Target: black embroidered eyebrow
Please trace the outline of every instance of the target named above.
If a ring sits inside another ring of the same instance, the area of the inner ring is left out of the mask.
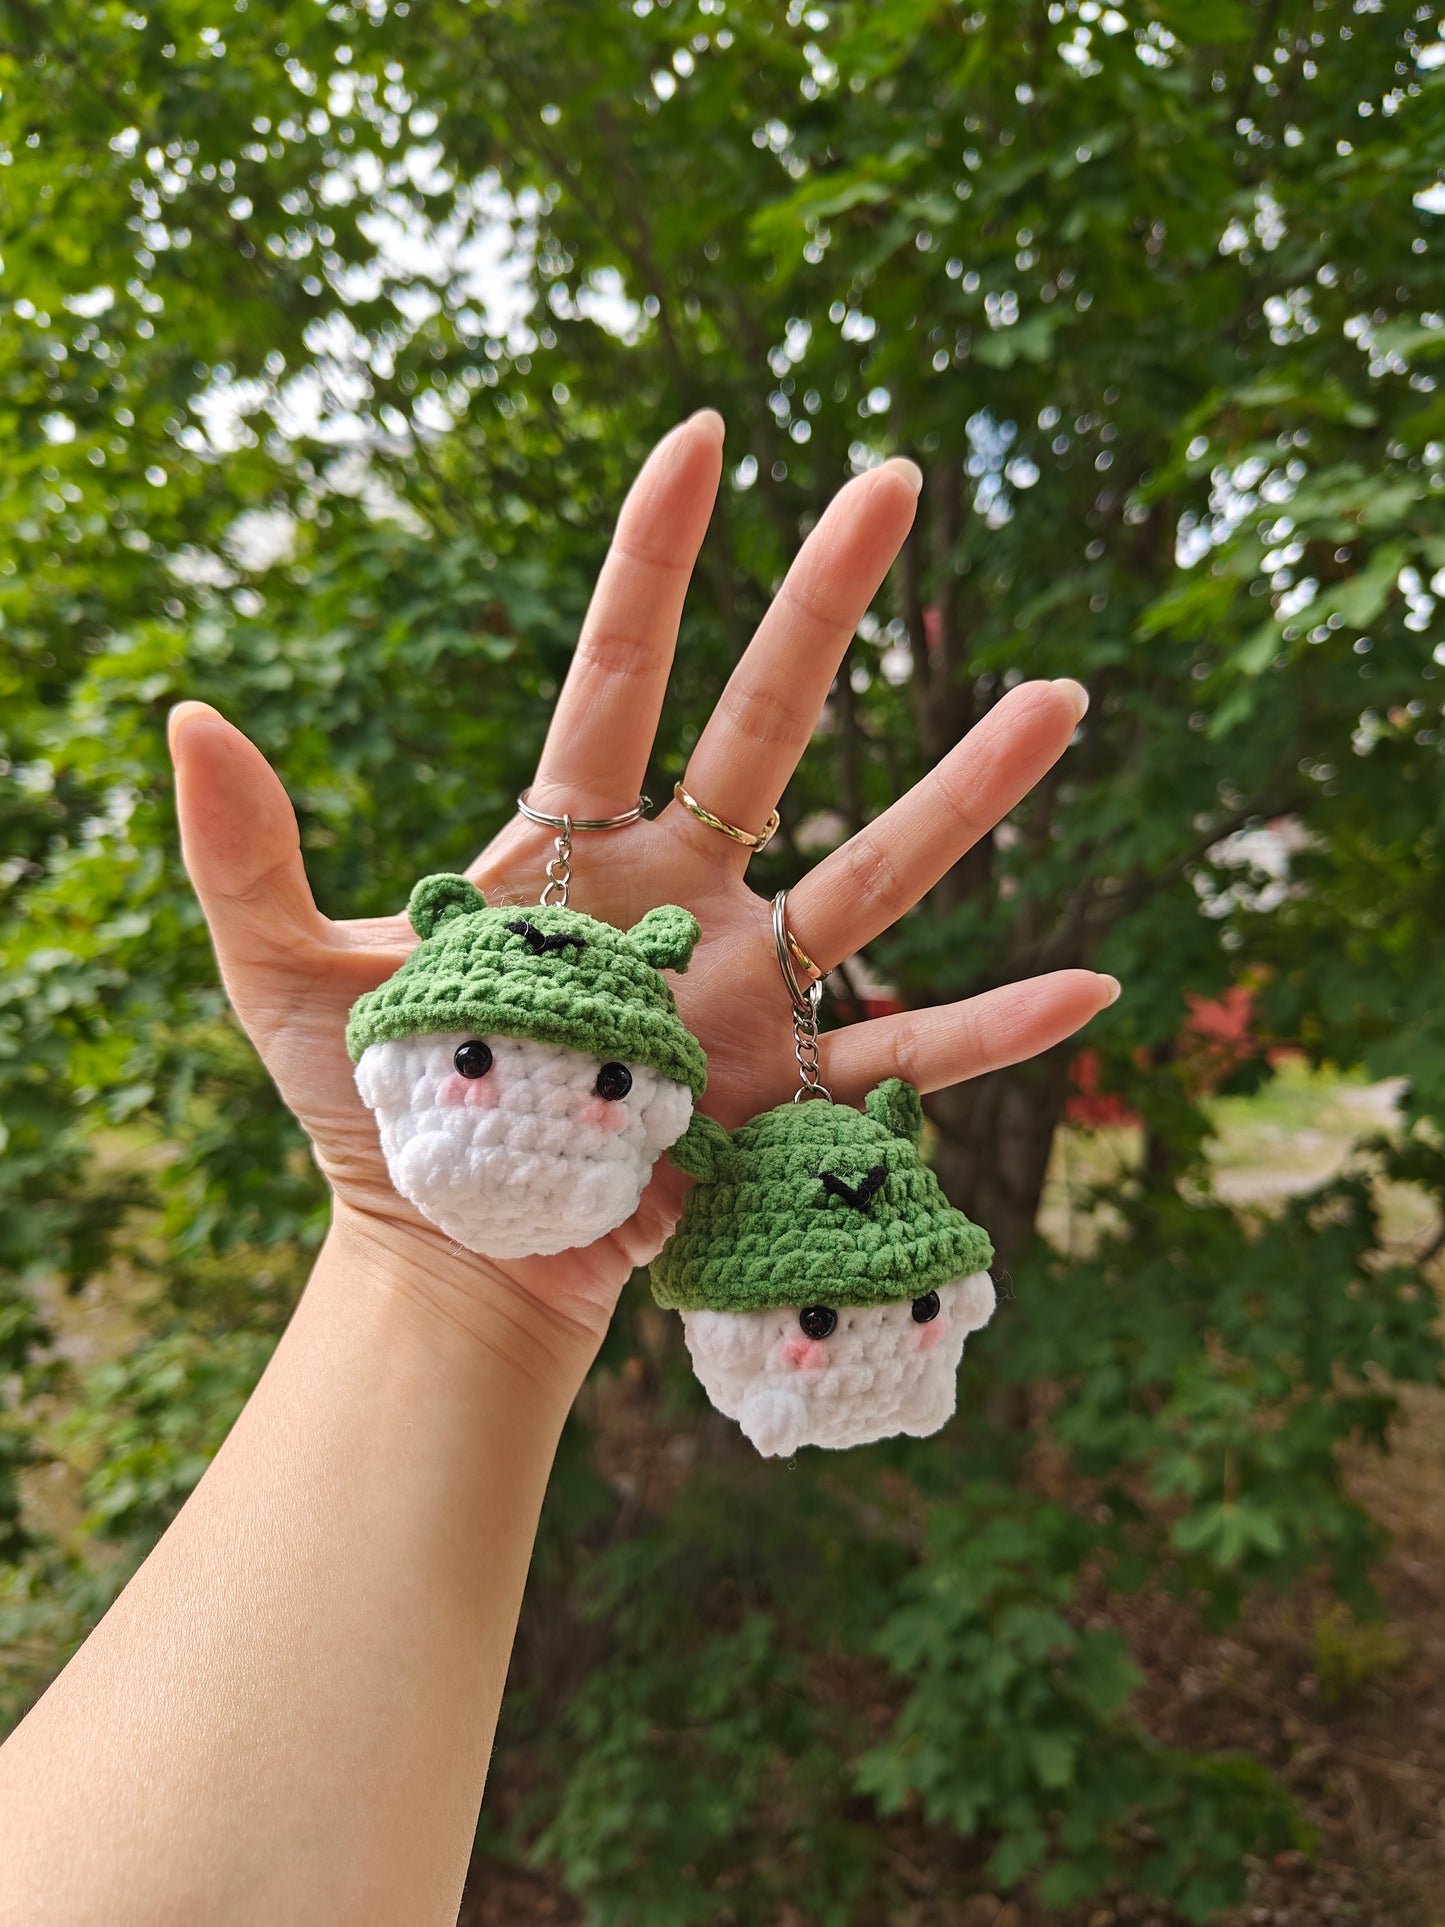
[[[853,1209],[868,1212],[874,1197],[884,1184],[887,1173],[885,1165],[877,1165],[871,1168],[856,1188],[832,1172],[821,1172],[817,1174],[824,1187],[825,1196],[839,1196]]]
[[[527,919],[510,920],[505,926],[507,931],[523,937],[536,955],[557,951],[569,946],[587,948],[587,940],[573,934],[563,933],[545,934]]]

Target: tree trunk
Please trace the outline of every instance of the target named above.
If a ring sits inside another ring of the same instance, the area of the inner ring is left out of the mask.
[[[945,1193],[989,1231],[1001,1267],[1019,1262],[1031,1243],[1054,1136],[1067,1098],[1068,1047],[1043,1057],[935,1094],[926,1107],[939,1135],[933,1159]],[[966,516],[963,451],[946,451],[931,464],[928,477],[929,521],[913,528],[900,554],[895,577],[896,606],[912,645],[914,717],[924,764],[934,767],[979,719],[979,692],[968,673],[967,618],[960,571]],[[931,909],[945,916],[967,901],[988,903],[995,889],[993,836],[987,832],[954,864],[928,897]],[[1047,846],[1057,783],[1046,778],[1029,804],[1029,834]],[[1036,943],[1038,932],[1024,929],[1020,937]]]
[[[1035,1235],[1035,1225],[1055,1133],[1061,1121],[1068,1093],[1069,1046],[1062,1046],[1039,1058],[938,1092],[928,1100],[927,1110],[939,1133],[932,1162],[948,1197],[985,1228],[995,1244],[996,1263],[1010,1269],[1020,1263]]]

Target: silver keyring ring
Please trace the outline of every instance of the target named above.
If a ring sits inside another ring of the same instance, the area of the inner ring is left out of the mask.
[[[640,794],[637,804],[629,810],[605,819],[584,819],[563,815],[551,815],[537,810],[528,803],[529,789],[516,798],[516,807],[519,813],[533,823],[562,833],[609,830],[629,825],[649,814],[652,808],[651,799]]]
[[[780,889],[772,901],[772,925],[779,966],[794,1008],[798,1011],[816,1010],[821,993],[821,981],[826,972],[818,971],[818,975],[808,987],[801,986],[796,973],[794,951],[801,957],[805,955],[798,947],[786,924],[786,889]],[[819,968],[808,959],[808,964],[815,972]]]

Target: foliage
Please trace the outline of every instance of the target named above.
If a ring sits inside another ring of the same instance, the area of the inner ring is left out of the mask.
[[[860,1761],[860,1782],[888,1810],[914,1794],[928,1818],[971,1838],[984,1826],[998,1838],[987,1871],[1003,1887],[1046,1866],[1037,1891],[1044,1904],[1063,1904],[1095,1894],[1123,1863],[1138,1890],[1171,1900],[1186,1920],[1209,1920],[1235,1897],[1232,1866],[1246,1851],[1292,1844],[1297,1826],[1288,1799],[1257,1762],[1229,1757],[1193,1758],[1154,1746],[1121,1716],[1137,1677],[1122,1636],[1112,1630],[1078,1629],[1068,1615],[1076,1572],[1089,1542],[1087,1525],[1048,1506],[1020,1514],[1017,1493],[997,1489],[965,1496],[931,1520],[929,1558],[903,1586],[900,1604],[879,1629],[875,1648],[910,1685],[890,1738]]]
[[[181,1507],[234,1422],[274,1345],[274,1333],[242,1328],[222,1333],[181,1325],[140,1343],[128,1356],[92,1370],[46,1440],[52,1451],[63,1451],[75,1469],[82,1515],[76,1544],[66,1547],[51,1534],[32,1534],[27,1557],[0,1568],[0,1648],[11,1656],[6,1678],[0,1679],[0,1717],[11,1723],[58,1664],[77,1646]]]
[[[322,906],[377,911],[493,827],[527,778],[616,504],[646,443],[692,406],[724,409],[730,462],[649,787],[664,795],[796,541],[843,475],[897,449],[926,467],[921,524],[855,645],[757,886],[797,874],[800,824],[826,838],[871,816],[1023,675],[1079,675],[1094,703],[1064,770],[964,861],[873,959],[918,1004],[1075,962],[1114,970],[1127,995],[1096,1029],[1101,1078],[1145,1118],[1145,1157],[1100,1200],[1119,1232],[1070,1265],[1028,1243],[1068,1080],[1066,1051],[933,1100],[941,1176],[995,1234],[1018,1295],[969,1358],[964,1417],[943,1443],[765,1476],[732,1459],[666,1504],[618,1507],[576,1437],[560,1465],[537,1577],[590,1661],[564,1714],[534,1681],[508,1714],[525,1736],[534,1701],[567,1738],[520,1827],[601,1920],[640,1918],[627,1853],[646,1842],[659,1921],[723,1893],[736,1918],[876,1919],[882,1808],[926,1816],[939,1852],[978,1853],[1052,1904],[1124,1875],[1203,1920],[1237,1887],[1241,1851],[1290,1825],[1255,1766],[1171,1755],[1138,1727],[1119,1640],[1083,1621],[1090,1589],[1162,1583],[1199,1593],[1215,1616],[1318,1568],[1362,1612],[1380,1532],[1342,1488],[1341,1450],[1387,1444],[1397,1383],[1438,1373],[1420,1269],[1380,1255],[1379,1182],[1408,1181],[1445,1210],[1445,1023],[1437,990],[1445,829],[1435,586],[1445,561],[1438,284],[1445,78],[1430,12],[1402,4],[1021,0],[967,14],[944,1],[400,6],[159,0],[147,10],[0,1],[0,208],[9,313],[0,342],[0,781],[0,1426],[0,1634],[24,1690],[69,1649],[183,1498],[283,1320],[325,1216],[306,1148],[228,1019],[176,852],[161,733],[169,702],[208,696],[245,726],[284,772]],[[1209,1197],[1199,1070],[1179,1041],[1188,998],[1250,982],[1259,1031],[1329,1063],[1412,1079],[1410,1129],[1269,1221]],[[70,1421],[41,1397],[62,1383],[34,1288],[107,1291],[119,1273],[146,1281],[133,1356],[69,1387]],[[19,1498],[44,1453],[69,1459],[86,1524],[58,1545]],[[686,1441],[703,1422],[668,1366],[658,1410]],[[609,1341],[607,1375],[647,1362],[630,1314]],[[1067,1469],[1068,1501],[1033,1492],[1031,1445]],[[1285,875],[1262,825],[1294,826]],[[830,1694],[829,1666],[870,1692]]]
[[[1344,1602],[1337,1599],[1314,1615],[1314,1673],[1320,1682],[1320,1696],[1326,1705],[1335,1705],[1369,1681],[1397,1671],[1411,1655],[1406,1640],[1387,1626],[1358,1621]]]
[[[983,1431],[965,1427],[934,1450],[929,1473],[948,1494],[918,1534],[900,1477],[920,1449],[897,1444],[861,1475],[825,1458],[798,1462],[779,1493],[739,1452],[695,1473],[647,1531],[619,1540],[593,1536],[565,1598],[573,1615],[550,1635],[572,1655],[572,1678],[543,1667],[507,1705],[502,1753],[531,1742],[562,1795],[537,1802],[546,1816],[531,1850],[538,1862],[557,1862],[597,1919],[770,1921],[789,1897],[820,1920],[876,1919],[903,1897],[873,1810],[982,1849],[953,1878],[999,1888],[1037,1871],[1043,1901],[1064,1906],[1123,1874],[1138,1891],[1168,1896],[1184,1919],[1207,1920],[1233,1896],[1239,1857],[1303,1842],[1291,1805],[1263,1767],[1241,1756],[1191,1757],[1153,1743],[1127,1716],[1138,1675],[1119,1633],[1078,1623],[1077,1585],[1098,1551],[1086,1517],[1031,1498],[985,1468],[995,1453]]]
[[[1367,1683],[1380,1678],[1399,1668],[1408,1656],[1408,1643],[1397,1633],[1376,1623],[1358,1621],[1342,1602],[1334,1602],[1316,1615],[1313,1631],[1314,1667],[1324,1703],[1335,1704]]]
[[[1122,1582],[1154,1572],[1207,1598],[1216,1616],[1231,1614],[1253,1583],[1283,1585],[1325,1565],[1340,1596],[1364,1612],[1376,1605],[1368,1573],[1381,1548],[1381,1532],[1340,1484],[1340,1452],[1347,1445],[1386,1446],[1399,1383],[1434,1376],[1441,1354],[1434,1301],[1412,1266],[1383,1264],[1375,1188],[1388,1148],[1241,1233],[1234,1213],[1170,1198],[1137,1204],[1092,1259],[1050,1270],[1050,1316],[1018,1322],[1003,1367],[1010,1375],[1058,1388],[1048,1430],[1113,1519]]]
[[[132,1546],[153,1541],[177,1513],[234,1422],[275,1342],[265,1334],[247,1334],[218,1349],[204,1334],[182,1330],[146,1343],[124,1360],[101,1366],[88,1380],[85,1403],[71,1415],[63,1436],[82,1459],[92,1459],[95,1468],[82,1487],[89,1527],[99,1537]]]
[[[846,1721],[819,1719],[809,1679],[814,1657],[789,1642],[789,1603],[771,1593],[749,1599],[736,1568],[754,1563],[757,1552],[738,1543],[739,1518],[718,1532],[715,1511],[727,1495],[699,1482],[665,1532],[628,1541],[590,1562],[581,1602],[583,1623],[604,1627],[607,1647],[554,1727],[548,1759],[561,1793],[532,1850],[539,1863],[558,1862],[599,1923],[639,1922],[639,1927],[718,1919],[720,1906],[741,1923],[774,1920],[779,1905],[804,1890],[819,1921],[845,1923],[869,1885],[879,1855],[875,1836],[848,1808]]]

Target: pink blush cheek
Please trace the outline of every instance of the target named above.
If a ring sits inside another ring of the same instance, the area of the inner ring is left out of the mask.
[[[438,1103],[445,1105],[464,1105],[470,1108],[487,1110],[497,1107],[500,1094],[498,1080],[492,1075],[476,1078],[466,1078],[454,1072],[443,1080],[438,1089]]]
[[[782,1366],[807,1372],[824,1369],[829,1362],[826,1341],[811,1340],[800,1332],[780,1342],[774,1353],[774,1362]]]
[[[625,1129],[628,1121],[628,1113],[624,1104],[597,1096],[590,1099],[577,1114],[580,1123],[598,1128],[609,1133],[615,1133]]]
[[[951,1322],[946,1312],[941,1312],[938,1317],[916,1329],[915,1349],[920,1352],[927,1352],[933,1349],[945,1336]]]

